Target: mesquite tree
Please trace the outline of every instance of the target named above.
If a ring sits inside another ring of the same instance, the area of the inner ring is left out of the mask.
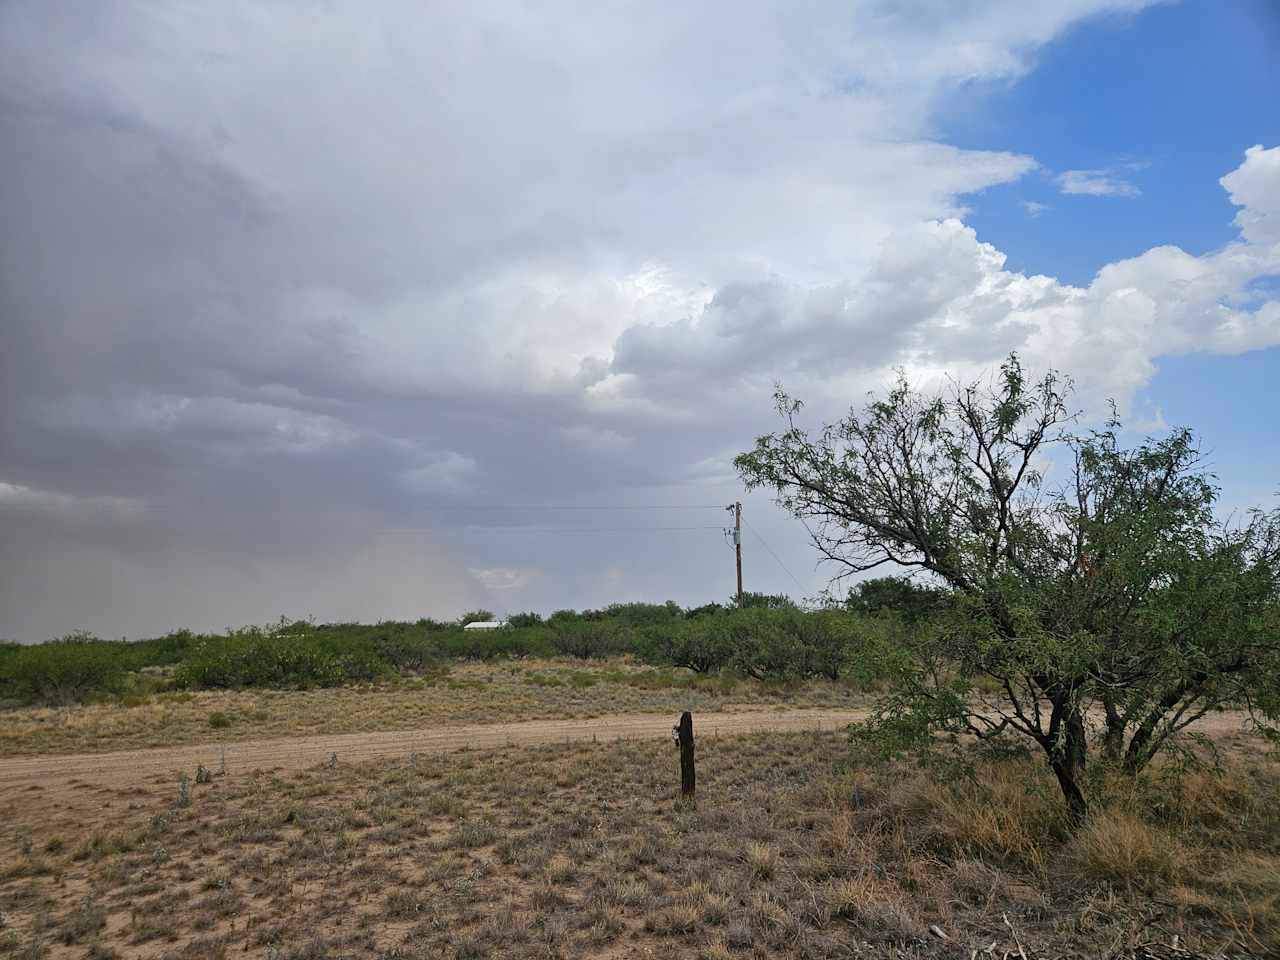
[[[890,564],[929,572],[953,589],[954,603],[914,640],[910,667],[865,730],[901,746],[926,745],[939,730],[988,740],[1021,733],[1039,745],[1077,821],[1088,814],[1082,782],[1090,747],[1090,726],[1101,720],[1103,755],[1136,773],[1180,731],[1210,710],[1227,705],[1246,707],[1259,719],[1277,717],[1280,646],[1276,612],[1280,570],[1280,513],[1251,513],[1243,523],[1222,523],[1213,512],[1218,493],[1188,430],[1123,450],[1115,417],[1100,430],[1074,433],[1070,382],[1053,372],[1030,384],[1013,354],[989,384],[953,385],[944,395],[924,395],[901,376],[887,394],[812,435],[796,422],[803,405],[779,389],[775,399],[786,429],[761,438],[734,462],[748,488],[772,487],[778,503],[806,522],[817,550],[840,568],[836,579]]]

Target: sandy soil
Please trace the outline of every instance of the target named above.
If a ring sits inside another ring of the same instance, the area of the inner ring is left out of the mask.
[[[667,714],[632,714],[583,719],[441,726],[425,729],[258,740],[88,754],[27,756],[0,759],[0,809],[84,798],[86,792],[98,793],[129,788],[159,787],[175,792],[181,772],[194,777],[198,764],[234,776],[261,770],[288,771],[316,766],[336,754],[339,762],[355,762],[385,757],[552,743],[561,741],[667,737],[677,717]],[[865,716],[865,710],[775,710],[695,714],[695,734],[702,737],[774,730],[787,731],[840,727]]]

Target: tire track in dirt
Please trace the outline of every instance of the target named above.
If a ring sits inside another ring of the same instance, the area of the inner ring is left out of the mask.
[[[89,786],[97,788],[125,788],[169,775],[175,783],[180,772],[193,776],[199,763],[216,770],[224,761],[228,775],[246,774],[256,769],[288,771],[313,767],[335,754],[340,762],[356,762],[388,757],[570,742],[669,737],[675,715],[654,713],[543,721],[456,725],[396,731],[310,736],[189,745],[88,754],[26,756],[0,759],[0,799],[39,791],[42,801]],[[865,717],[866,710],[790,710],[695,714],[695,732],[700,737],[763,732],[833,729]]]

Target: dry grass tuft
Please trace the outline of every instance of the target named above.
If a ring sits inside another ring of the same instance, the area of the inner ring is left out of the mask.
[[[686,901],[680,901],[660,908],[646,916],[644,923],[644,930],[663,936],[686,936],[698,930],[702,919],[702,913],[699,905]]]
[[[1088,822],[1071,838],[1066,851],[1066,859],[1083,878],[1149,889],[1176,881],[1191,869],[1193,859],[1188,848],[1171,835],[1124,809],[1100,809],[1093,812]]]
[[[924,791],[939,834],[955,854],[986,859],[1032,871],[1043,877],[1047,868],[1047,839],[1066,837],[1068,832],[1061,799],[1042,766],[1031,761],[1009,762],[986,769],[980,779],[947,785],[933,784]]]
[[[779,860],[779,854],[777,849],[767,844],[752,842],[746,846],[744,858],[754,877],[760,880],[767,880],[772,878],[777,871]]]
[[[547,862],[546,875],[548,881],[555,884],[566,884],[575,878],[577,870],[574,861],[564,854],[556,854]]]
[[[895,884],[870,872],[837,882],[830,891],[827,903],[833,916],[851,923],[866,935],[893,940],[907,939],[921,935],[925,927],[912,915],[909,899],[902,889]]]

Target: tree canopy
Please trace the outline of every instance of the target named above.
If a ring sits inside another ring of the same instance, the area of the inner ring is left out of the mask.
[[[775,401],[785,429],[759,438],[754,449],[734,459],[747,488],[771,487],[779,504],[806,522],[817,550],[838,568],[835,579],[889,565],[929,572],[953,591],[947,614],[915,634],[912,664],[866,730],[897,744],[923,746],[940,730],[988,740],[1021,733],[1040,746],[1075,817],[1088,813],[1082,782],[1090,747],[1089,728],[1100,725],[1103,755],[1135,773],[1197,718],[1226,705],[1247,708],[1257,719],[1276,718],[1280,647],[1276,613],[1280,579],[1280,512],[1252,511],[1241,520],[1225,521],[1214,513],[1220,491],[1188,429],[1124,448],[1116,416],[1099,429],[1077,431],[1069,380],[1053,370],[1029,383],[1017,355],[1011,355],[989,383],[959,384],[936,396],[919,391],[902,374],[885,395],[812,434],[798,423],[803,405],[779,388]]]

